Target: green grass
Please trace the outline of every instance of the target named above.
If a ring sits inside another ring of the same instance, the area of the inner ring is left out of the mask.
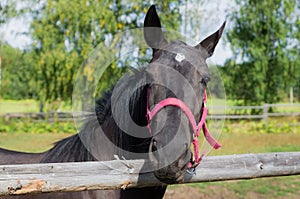
[[[39,110],[39,102],[38,102],[34,100],[27,99],[29,100],[6,100],[0,99],[0,114],[19,112],[38,112]],[[54,110],[66,111],[67,112],[72,110],[72,106],[70,102],[66,102],[58,100],[56,101],[55,101],[50,104],[46,104],[45,107],[45,111]],[[278,107],[274,108],[274,112],[287,113],[293,113],[300,112],[300,107],[299,102],[294,104],[299,105],[299,106],[295,107],[285,106],[287,107]],[[214,98],[210,99],[212,100],[208,99],[208,107],[212,106],[224,105],[225,101],[221,99]],[[232,110],[227,108],[226,110],[226,114],[235,114],[237,113],[250,114],[250,109],[246,110],[240,110],[244,112],[241,112],[237,110]],[[227,107],[231,106],[235,106],[236,102],[232,100],[226,100],[226,105]],[[215,109],[213,111],[214,114],[220,113],[218,114],[222,114],[224,113],[219,111]],[[284,105],[284,102],[280,103]]]
[[[284,118],[270,118],[267,125],[258,120],[246,121],[248,120],[236,121],[226,121],[219,141],[222,145],[221,149],[212,151],[207,155],[220,155],[250,153],[279,152],[296,151],[300,151],[300,125],[290,125],[290,123],[296,124],[300,122],[299,117],[292,117],[288,118]],[[168,190],[180,190],[184,191],[185,187],[196,189],[200,193],[204,194],[206,198],[297,198],[300,194],[300,176],[290,176],[288,177],[265,178],[259,179],[201,183],[181,185],[173,185],[168,187]],[[41,152],[49,149],[53,143],[76,132],[75,125],[71,122],[62,123],[58,122],[49,123],[44,121],[36,122],[28,120],[14,120],[7,122],[0,120],[0,147],[29,152]],[[29,112],[35,109],[32,101],[26,102],[28,107],[16,108],[14,103],[8,103],[9,101],[3,104],[3,99],[0,103],[0,114],[6,112]]]
[[[70,136],[70,134],[60,133],[45,133],[41,134],[25,133],[0,133],[0,147],[8,149],[13,150],[28,152],[41,152],[45,151],[49,149],[53,146],[53,143],[64,138],[68,136]]]
[[[222,130],[223,133],[228,134],[232,133],[235,134],[279,134],[290,133],[299,134],[300,132],[300,118],[298,117],[274,117],[268,119],[268,123],[264,125],[264,121],[260,120],[238,120],[234,121],[234,120],[230,121],[226,120],[224,126]]]
[[[76,131],[75,125],[73,121],[67,122],[62,122],[56,121],[50,122],[41,120],[37,121],[32,120],[28,119],[24,119],[20,120],[16,119],[8,121],[5,121],[2,117],[2,120],[0,117],[0,133],[32,133],[36,134],[49,133],[75,133]]]
[[[209,155],[221,155],[234,154],[253,153],[276,152],[300,151],[300,134],[289,133],[277,134],[253,134],[255,135],[249,134],[227,134],[223,133],[218,141],[223,145],[219,150],[212,150]]]
[[[199,183],[180,185],[173,185],[168,187],[168,190],[184,189],[184,187],[191,187],[201,193],[205,194],[207,198],[215,198],[215,195],[225,194],[226,198],[266,198],[296,198],[300,193],[300,180],[299,176],[290,176],[286,177],[266,178],[259,179],[217,182]],[[219,155],[245,153],[251,152],[254,153],[288,151],[300,151],[300,134],[287,133],[281,134],[268,134],[266,133],[261,135],[255,134],[232,134],[223,134],[220,139],[223,146],[220,150],[211,152],[209,155]],[[2,147],[14,150],[19,150],[29,152],[41,152],[49,149],[54,142],[71,135],[70,134],[58,133],[45,133],[41,134],[25,133],[0,133],[0,147]]]
[[[0,116],[1,114],[10,113],[22,113],[35,112],[39,112],[39,102],[38,102],[34,100],[6,100],[0,99]],[[72,110],[71,103],[69,102],[65,102],[57,100],[58,101],[53,102],[50,104],[45,104],[45,106],[44,111],[47,112],[51,110],[58,110],[62,112],[68,112]]]
[[[0,114],[10,113],[21,112],[38,112],[38,103],[34,100],[17,100],[19,101],[13,100],[0,100]]]
[[[250,198],[250,195],[255,195],[254,199],[255,198],[281,198],[283,197],[296,198],[300,191],[300,183],[299,176],[287,176],[283,177],[277,177],[256,179],[246,180],[241,180],[218,182],[213,182],[201,183],[185,185],[183,186],[190,186],[196,188],[200,192],[204,192],[208,196],[207,198],[213,197],[219,190],[228,190],[232,198],[238,198],[242,199],[246,198]],[[175,189],[183,185],[173,185],[167,188],[170,189]]]
[[[222,149],[211,151],[209,155],[224,155],[233,154],[254,153],[277,152],[281,152],[300,151],[300,133],[299,126],[294,126],[284,125],[277,130],[270,131],[270,127],[275,129],[279,121],[273,120],[268,127],[265,126],[259,122],[250,121],[250,122],[245,121],[241,122],[225,122],[225,129],[218,141],[222,144]],[[196,189],[199,194],[205,198],[260,198],[264,199],[275,198],[299,198],[300,192],[300,176],[285,176],[283,177],[264,178],[247,180],[239,180],[219,182],[196,183],[181,185],[173,185],[168,187],[168,190],[179,190],[178,193],[184,191],[184,187]],[[289,123],[293,121],[283,119],[281,122],[285,123]]]
[[[246,114],[250,115],[251,113],[251,109],[229,109],[229,107],[234,106],[244,106],[242,101],[240,99],[239,101],[235,101],[228,99],[226,101],[222,99],[214,98],[210,98],[210,96],[207,97],[209,97],[208,100],[207,105],[210,110],[212,110],[212,113],[215,114],[224,114],[224,109],[219,109],[216,107],[220,106],[224,108],[224,105],[226,105],[226,108],[225,113],[228,115],[233,115],[242,114],[240,115]],[[283,106],[273,107],[273,112],[280,113],[299,113],[300,111],[300,104],[298,101],[290,106]],[[289,104],[289,102],[279,102],[275,104]],[[263,109],[257,109],[256,111],[261,110],[259,111],[263,112]],[[236,105],[239,104],[241,105]]]

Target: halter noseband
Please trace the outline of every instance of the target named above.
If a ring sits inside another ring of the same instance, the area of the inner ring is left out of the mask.
[[[201,119],[199,123],[197,124],[194,116],[189,108],[184,102],[179,99],[175,98],[168,98],[161,101],[150,111],[148,104],[149,96],[150,89],[148,87],[147,96],[147,116],[148,124],[147,126],[151,135],[152,135],[151,126],[150,128],[150,123],[153,118],[163,107],[168,106],[175,106],[181,109],[185,114],[189,120],[192,128],[193,130],[193,141],[192,141],[194,149],[194,160],[191,159],[191,160],[188,165],[188,168],[194,168],[199,165],[200,162],[205,154],[205,151],[200,157],[198,148],[199,146],[198,141],[198,137],[200,134],[201,128],[208,143],[215,149],[217,149],[221,147],[221,146],[211,135],[209,131],[206,123],[206,119],[208,112],[208,110],[206,106],[207,98],[206,90],[205,89],[203,99],[202,114]]]

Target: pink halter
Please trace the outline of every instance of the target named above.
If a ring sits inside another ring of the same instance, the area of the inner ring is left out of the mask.
[[[149,90],[148,88],[147,99],[147,110],[148,128],[151,135],[152,135],[150,124],[150,123],[153,118],[163,107],[168,106],[175,106],[181,109],[185,114],[188,118],[192,127],[194,133],[194,137],[192,143],[193,143],[194,151],[194,160],[189,163],[188,168],[195,168],[200,162],[205,154],[205,151],[200,157],[199,154],[199,150],[198,137],[202,128],[203,132],[203,133],[208,143],[215,149],[217,149],[221,147],[221,145],[211,136],[206,123],[206,117],[208,113],[208,110],[206,106],[207,97],[206,90],[204,92],[203,101],[202,112],[202,116],[200,122],[197,124],[194,116],[188,106],[182,101],[176,98],[168,98],[161,101],[152,109],[152,111],[149,110],[148,102],[149,94]]]

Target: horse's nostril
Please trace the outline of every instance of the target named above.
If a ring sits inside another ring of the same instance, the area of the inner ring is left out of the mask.
[[[153,139],[152,144],[152,151],[157,151],[157,141]]]
[[[184,145],[185,149],[188,149],[189,146],[188,143],[185,143]]]

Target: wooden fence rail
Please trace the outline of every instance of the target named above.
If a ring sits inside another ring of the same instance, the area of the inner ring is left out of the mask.
[[[142,170],[150,163],[143,160],[133,160],[129,161],[119,160],[114,161],[98,162],[64,163],[32,164],[33,165],[4,165],[0,166],[0,195],[12,195],[36,193],[49,192],[73,191],[106,189],[124,189],[134,187],[141,187],[159,185],[163,184],[154,177],[151,172],[143,173]],[[287,153],[244,154],[237,155],[217,156],[206,157],[197,168],[195,176],[187,173],[183,183],[188,183],[245,179],[276,176],[296,175],[300,175],[300,152],[289,152]]]
[[[231,113],[227,114],[218,114],[217,111],[210,113],[209,118],[214,119],[226,119],[230,120],[245,119],[262,119],[266,125],[269,117],[296,116],[300,116],[300,103],[295,103],[293,104],[266,104],[259,106],[229,106],[225,108]],[[6,121],[8,121],[13,118],[29,118],[37,120],[58,121],[73,121],[73,112],[51,112],[49,113],[8,113],[0,115],[0,117],[4,117]],[[236,110],[248,110],[249,114],[241,113],[243,114],[231,114]],[[253,115],[249,112],[254,109],[257,110],[261,110],[262,113],[260,114]],[[269,112],[269,108],[277,109],[281,108],[281,110],[273,112]],[[218,110],[219,106],[213,106],[213,110]],[[224,110],[224,107],[220,107],[220,110]]]
[[[226,107],[226,109],[230,112],[238,110],[244,110],[244,112],[246,112],[245,110],[248,110],[248,114],[243,113],[241,114],[232,114],[232,113],[224,115],[215,113],[216,114],[212,113],[209,118],[216,119],[239,120],[244,119],[262,119],[266,125],[268,122],[268,117],[273,117],[294,116],[292,117],[300,116],[300,106],[299,102],[294,104],[266,104],[259,106],[230,106]],[[261,110],[261,114],[254,114],[256,115],[251,114],[251,110]],[[214,106],[213,108],[214,110],[218,110],[218,106]],[[269,112],[270,107],[271,108],[272,108],[274,112]],[[223,111],[224,107],[220,107]],[[281,110],[276,110],[276,109],[280,109]]]
[[[4,117],[5,121],[8,121],[12,119],[16,119],[29,118],[35,120],[46,120],[51,122],[52,121],[73,121],[73,113],[71,112],[56,112],[42,113],[38,113],[30,112],[28,113],[8,113],[1,115],[0,116],[0,117]]]

